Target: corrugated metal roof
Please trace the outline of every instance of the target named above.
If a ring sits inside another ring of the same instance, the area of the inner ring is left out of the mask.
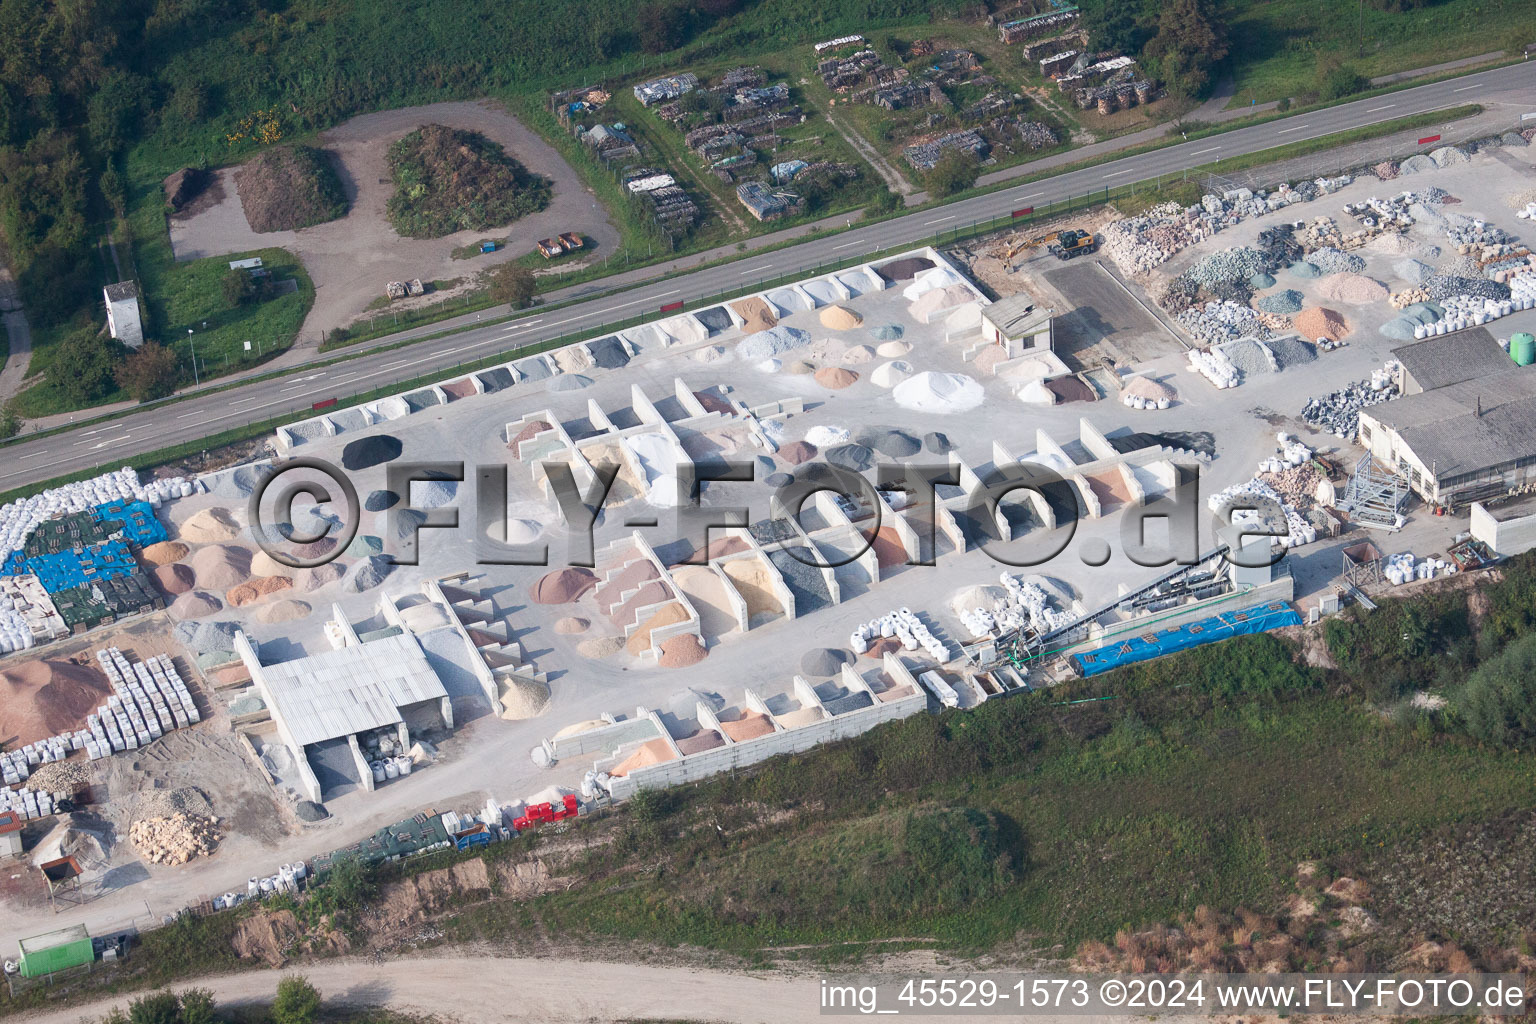
[[[1536,457],[1536,370],[1528,367],[1511,369],[1394,400],[1363,410],[1361,416],[1395,429],[1414,454],[1440,480],[1488,469],[1510,462]]]
[[[1486,328],[1476,327],[1394,348],[1392,354],[1423,390],[1427,391],[1508,370],[1514,364]]]
[[[407,635],[395,635],[362,644],[261,668],[274,712],[283,719],[297,744],[308,745],[402,722],[401,708],[446,696],[446,689],[427,661],[415,639]]]

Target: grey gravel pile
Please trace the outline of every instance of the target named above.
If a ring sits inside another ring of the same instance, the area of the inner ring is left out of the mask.
[[[804,563],[782,548],[769,552],[770,560],[783,577],[786,585],[795,598],[797,616],[829,606],[831,602],[830,595],[820,569]],[[812,557],[811,553],[802,549],[805,557]]]
[[[397,523],[394,533],[395,538],[402,541],[413,535],[426,520],[426,513],[414,508],[405,508],[379,513],[375,519],[375,532],[382,537],[390,534],[391,516]]]
[[[516,368],[527,381],[534,382],[547,379],[553,375],[551,369],[541,356],[524,360],[516,364]]]
[[[878,426],[872,426],[859,434],[856,438],[856,442],[892,458],[905,458],[921,452],[922,442],[911,434],[897,428]]]
[[[293,424],[287,427],[290,434],[302,440],[313,440],[318,437],[328,436],[321,420],[315,419]]]
[[[592,356],[594,365],[601,369],[618,369],[628,364],[630,357],[628,351],[617,336],[609,336],[589,343],[588,347]]]
[[[1215,252],[1189,267],[1182,275],[1198,284],[1209,287],[1219,282],[1243,281],[1256,274],[1266,273],[1273,268],[1272,256],[1254,247],[1244,246]]]
[[[405,394],[403,398],[409,410],[413,413],[442,404],[439,395],[431,389],[422,389],[422,390]]]
[[[930,432],[924,435],[923,441],[925,450],[933,454],[946,454],[957,447],[943,432]]]
[[[1383,336],[1395,341],[1414,341],[1414,329],[1416,325],[1414,321],[1402,317],[1398,317],[1384,323],[1379,330]]]
[[[378,586],[396,567],[392,561],[382,556],[372,556],[357,563],[348,573],[343,582],[343,588],[352,593],[360,593]]]
[[[1443,300],[1455,295],[1467,295],[1479,298],[1500,300],[1510,298],[1509,286],[1482,278],[1467,277],[1451,274],[1439,274],[1430,278],[1424,286],[1430,297],[1435,300]]]
[[[550,392],[569,392],[584,389],[593,383],[592,378],[579,374],[567,374],[554,378],[547,387]]]
[[[1365,260],[1359,256],[1333,247],[1325,246],[1317,249],[1308,255],[1308,262],[1317,268],[1321,274],[1328,275],[1339,273],[1358,273],[1364,270],[1366,265]]]
[[[1175,319],[1203,344],[1217,344],[1246,337],[1267,338],[1272,335],[1271,330],[1260,321],[1258,313],[1249,307],[1229,302],[1209,302],[1201,306],[1195,306],[1178,314]]]
[[[1210,286],[1208,290],[1212,299],[1222,302],[1230,302],[1241,305],[1247,305],[1252,299],[1253,295],[1252,291],[1245,281],[1218,281]]]
[[[1309,400],[1301,409],[1301,418],[1316,431],[1333,434],[1341,438],[1353,438],[1357,431],[1360,410],[1397,397],[1398,391],[1395,384],[1379,389],[1372,388],[1369,379],[1351,383],[1332,393]]]
[[[712,334],[731,329],[734,325],[729,313],[724,306],[715,306],[693,313],[694,317],[702,323]]]
[[[784,472],[777,472],[767,476],[763,481],[768,486],[774,488],[786,487],[793,482],[794,478],[792,474]]]
[[[239,627],[233,622],[198,622],[186,621],[177,624],[175,628],[177,639],[185,646],[200,653],[225,652],[234,652],[233,639]]]
[[[1252,290],[1257,291],[1261,291],[1274,286],[1277,280],[1269,273],[1260,272],[1253,275],[1249,278],[1247,283]]]
[[[308,822],[316,822],[328,818],[329,814],[322,804],[307,800],[302,800],[297,802],[294,809],[296,815],[302,820]]]
[[[1237,369],[1246,376],[1274,372],[1276,368],[1266,348],[1252,339],[1242,339],[1222,346],[1222,350]]]
[[[398,438],[388,434],[378,434],[367,437],[360,438],[349,443],[343,448],[342,457],[343,467],[350,471],[357,471],[385,463],[399,457],[403,451],[403,444]]]
[[[807,676],[826,677],[837,675],[844,664],[853,664],[855,659],[848,651],[831,648],[818,648],[807,651],[802,657],[801,664],[802,673]]]
[[[358,534],[345,549],[346,554],[352,557],[363,558],[379,555],[383,553],[383,543],[381,538],[372,535]]]
[[[389,490],[376,490],[367,495],[364,501],[364,509],[373,512],[379,512],[390,508],[399,502],[399,494]]]
[[[485,387],[486,392],[490,393],[502,390],[513,385],[514,381],[510,370],[503,368],[497,368],[488,371],[484,371],[476,375]]]
[[[1446,316],[1443,308],[1436,303],[1415,303],[1406,307],[1401,311],[1400,316],[1418,324],[1428,324],[1436,322]]]
[[[1431,160],[1439,167],[1447,167],[1468,162],[1469,157],[1467,153],[1461,149],[1453,146],[1446,146],[1435,149],[1428,154]]]
[[[1258,299],[1255,304],[1256,308],[1262,311],[1278,314],[1287,315],[1300,312],[1303,307],[1303,294],[1295,289],[1287,289]]]
[[[1298,261],[1291,264],[1287,268],[1292,275],[1305,279],[1313,279],[1321,276],[1322,272],[1315,264],[1305,261]]]
[[[1519,133],[1511,131],[1507,132],[1500,136],[1501,145],[1513,147],[1522,147],[1530,145],[1525,137]]]
[[[1399,175],[1415,174],[1437,169],[1437,165],[1425,154],[1415,154],[1402,162],[1399,166]]]
[[[1431,266],[1419,260],[1411,258],[1406,258],[1393,263],[1393,271],[1398,278],[1412,286],[1418,286],[1424,284],[1435,272]]]
[[[892,324],[870,327],[869,332],[874,338],[882,340],[896,340],[903,337],[904,329],[901,325]]]
[[[803,346],[810,342],[812,336],[806,331],[780,324],[770,329],[752,334],[737,345],[737,355],[748,362],[759,362]]]
[[[254,465],[241,467],[217,477],[211,492],[216,496],[227,499],[247,499],[254,491],[257,485],[273,471],[271,465]]]
[[[436,509],[453,503],[458,496],[459,483],[455,481],[432,480],[432,481],[417,481],[412,486],[413,506],[425,509]]]
[[[822,454],[826,462],[856,472],[864,472],[873,467],[876,461],[873,451],[865,445],[856,443],[848,443],[825,450]]]
[[[1283,369],[1315,361],[1317,357],[1316,347],[1311,343],[1295,337],[1283,337],[1269,340],[1265,343],[1273,356],[1279,369]]]

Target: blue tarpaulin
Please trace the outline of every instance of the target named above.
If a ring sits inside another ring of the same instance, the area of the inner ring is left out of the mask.
[[[1277,601],[1237,611],[1227,612],[1191,623],[1147,633],[1071,657],[1071,661],[1081,676],[1087,677],[1127,665],[1239,635],[1257,633],[1302,623],[1301,616],[1286,603]]]
[[[91,512],[98,521],[113,520],[123,523],[123,536],[129,543],[142,547],[168,540],[166,528],[157,518],[153,506],[143,501],[114,501],[95,507]]]
[[[112,540],[86,549],[82,552],[68,551],[37,556],[25,560],[22,571],[36,575],[48,593],[88,586],[99,579],[130,575],[136,570],[136,563],[127,546],[120,540]]]

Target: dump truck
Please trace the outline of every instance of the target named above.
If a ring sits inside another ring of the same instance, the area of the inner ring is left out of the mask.
[[[549,802],[545,802],[529,805],[523,814],[514,819],[513,826],[516,831],[522,832],[540,825],[578,816],[581,809],[576,795],[566,794],[559,805]]]

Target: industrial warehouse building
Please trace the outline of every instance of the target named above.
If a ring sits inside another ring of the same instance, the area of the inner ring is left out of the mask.
[[[1536,486],[1536,369],[1515,366],[1486,329],[1476,328],[1398,348],[1393,354],[1403,366],[1398,375],[1404,396],[1360,412],[1359,440],[1378,463],[1403,473],[1415,493],[1431,504],[1455,507],[1499,498]]]
[[[274,725],[298,768],[300,785],[310,799],[321,802],[327,791],[344,784],[372,791],[375,779],[362,749],[368,734],[387,730],[398,749],[405,750],[411,746],[410,729],[453,728],[454,720],[449,695],[414,636],[399,631],[362,641],[353,634],[347,646],[273,665],[263,665],[255,649],[243,633],[237,634],[234,646],[270,712]]]

